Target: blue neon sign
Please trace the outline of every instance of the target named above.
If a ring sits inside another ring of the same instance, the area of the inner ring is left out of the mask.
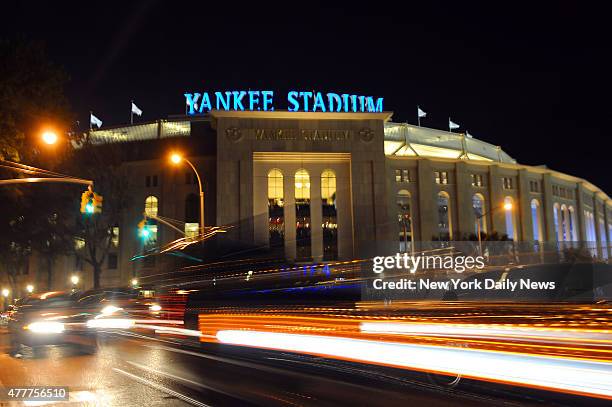
[[[194,115],[203,114],[211,110],[258,111],[274,111],[274,91],[268,90],[245,90],[240,91],[224,91],[222,92],[184,93],[188,115]],[[288,111],[293,112],[354,112],[383,112],[383,98],[348,94],[325,93],[310,91],[292,91],[288,91],[286,100]]]

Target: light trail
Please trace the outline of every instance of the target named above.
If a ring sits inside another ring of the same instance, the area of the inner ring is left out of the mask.
[[[474,378],[566,392],[576,394],[612,399],[612,364],[585,360],[481,350],[357,339],[315,335],[292,334],[275,332],[232,330],[220,330],[215,336],[222,343],[295,352],[426,371]]]

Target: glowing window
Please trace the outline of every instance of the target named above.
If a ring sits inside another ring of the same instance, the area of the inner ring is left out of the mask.
[[[531,214],[532,218],[533,238],[534,241],[542,241],[542,226],[540,210],[540,205],[537,199],[533,199],[531,202]]]
[[[192,238],[190,237],[195,237],[199,235],[199,223],[185,223],[185,237]]]
[[[517,240],[516,239],[515,214],[515,209],[512,197],[508,196],[504,198],[505,224],[506,222],[506,233],[509,239]]]
[[[116,226],[112,228],[112,235],[111,242],[114,248],[119,246],[119,228],[120,227]]]
[[[268,177],[268,198],[277,201],[282,200],[284,196],[283,187],[283,176],[280,170],[274,169],[269,172]]]
[[[450,196],[445,192],[440,192],[437,197],[438,215],[438,239],[441,241],[448,241],[452,239],[451,219],[450,206]]]
[[[307,171],[303,169],[296,171],[295,178],[295,196],[296,200],[310,199],[310,179],[309,175]]]
[[[334,172],[330,170],[324,170],[321,176],[321,196],[322,200],[326,201],[328,205],[333,205],[335,201],[336,197],[336,176]]]
[[[474,194],[472,200],[472,204],[476,221],[475,222],[475,233],[478,234],[480,229],[480,233],[487,232],[486,222],[485,201],[483,194]]]
[[[156,217],[158,214],[158,198],[154,196],[148,196],[145,200],[145,212],[147,216],[152,217]]]

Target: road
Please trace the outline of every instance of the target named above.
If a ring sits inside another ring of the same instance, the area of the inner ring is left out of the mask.
[[[35,357],[27,351],[21,360],[8,356],[7,332],[0,330],[0,387],[23,386],[69,386],[70,402],[55,403],[65,405],[139,406],[180,406],[184,405],[211,406],[261,405],[266,406],[335,406],[348,405],[389,406],[421,405],[436,406],[544,405],[552,401],[560,405],[599,404],[597,400],[532,391],[474,381],[463,383],[456,389],[446,389],[432,384],[425,374],[292,354],[219,345],[192,345],[171,338],[145,337],[132,333],[103,337],[96,355],[81,354],[75,349],[54,347]],[[53,405],[29,403],[23,405]]]

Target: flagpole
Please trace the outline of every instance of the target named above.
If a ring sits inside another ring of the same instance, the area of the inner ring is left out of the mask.
[[[450,132],[452,132],[451,120],[450,116],[448,119],[449,131]]]
[[[131,104],[130,109],[131,112],[130,117],[130,124],[133,125],[133,100],[131,100]]]
[[[90,111],[90,115],[89,126],[90,132],[92,129],[92,122],[91,118],[92,120],[93,111]]]
[[[420,113],[419,109],[420,109],[419,105],[417,105],[417,114],[418,124],[419,128],[421,126],[420,119]]]

